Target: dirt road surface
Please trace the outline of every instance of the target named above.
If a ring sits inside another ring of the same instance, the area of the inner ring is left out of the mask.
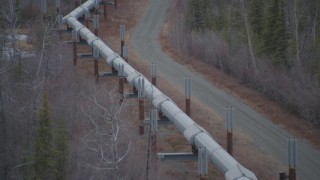
[[[184,88],[184,77],[188,75],[192,77],[192,94],[193,98],[197,98],[203,103],[217,112],[224,117],[224,108],[232,105],[235,109],[235,128],[239,128],[246,134],[252,138],[256,146],[268,155],[279,161],[279,163],[285,167],[287,166],[287,138],[294,136],[286,132],[266,118],[249,107],[236,98],[208,83],[201,75],[190,71],[182,65],[178,64],[168,55],[162,51],[158,38],[163,24],[166,18],[166,13],[173,0],[150,0],[145,13],[141,18],[131,38],[130,44],[130,48],[134,51],[144,60],[148,62],[157,62],[158,66],[158,73],[167,80],[181,88]],[[309,143],[299,138],[298,142],[297,175],[298,179],[315,180],[320,179],[320,152],[312,147]]]

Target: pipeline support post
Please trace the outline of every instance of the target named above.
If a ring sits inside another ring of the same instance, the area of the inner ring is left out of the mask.
[[[186,100],[185,101],[186,113],[189,117],[191,114],[191,98],[190,100],[191,94],[191,87],[190,76],[186,76],[185,79],[185,96]]]
[[[125,33],[125,25],[120,25],[120,33],[121,47],[121,54],[120,52],[121,57],[124,57],[124,50],[123,52],[124,48],[123,50],[124,45]]]
[[[208,171],[208,162],[207,151],[205,147],[201,147],[199,148],[198,149],[198,171],[200,178],[200,180],[205,180],[207,179]]]
[[[73,48],[73,65],[76,66],[77,64],[77,46],[78,36],[78,32],[76,30],[72,30],[72,34]]]
[[[152,83],[155,87],[156,86],[156,82],[157,70],[157,63],[153,62],[151,65],[151,71]]]
[[[145,94],[144,85],[145,83],[144,78],[140,77],[139,76],[138,83],[138,91],[139,107],[139,119],[140,123],[139,130],[139,134],[142,135],[144,134],[144,104]]]
[[[89,28],[90,15],[90,11],[87,9],[85,9],[85,15],[84,13],[85,19],[85,25],[89,30],[90,26]]]
[[[114,0],[114,8],[117,9],[117,0]]]
[[[98,38],[99,34],[99,16],[100,15],[96,14],[95,13],[93,22],[94,24],[94,33]]]
[[[104,0],[103,5],[103,11],[104,17],[106,20],[107,16],[107,4],[106,0]]]
[[[95,47],[94,45],[93,49],[94,65],[94,74],[96,78],[97,82],[99,77],[99,72],[98,67],[99,69],[98,65],[99,51],[98,47]],[[98,38],[99,30],[98,32],[99,26],[99,18],[98,11],[96,8],[94,18],[94,33]]]
[[[151,135],[151,148],[152,152],[156,157],[157,149],[157,136],[158,126],[157,109],[151,109],[150,112],[150,126],[152,134]]]
[[[288,157],[289,173],[289,180],[296,180],[296,164],[297,160],[296,162],[297,156],[297,140],[294,138],[289,138],[288,141]]]
[[[41,11],[43,20],[44,22],[47,18],[47,10],[48,12],[47,7],[47,0],[41,0]]]
[[[93,51],[94,65],[94,76],[95,76],[97,81],[98,81],[99,75],[98,65],[99,51],[98,47],[94,46],[93,47]]]
[[[123,47],[123,57],[126,62],[128,62],[128,47],[129,46],[125,45]]]
[[[57,17],[60,13],[60,10],[61,4],[60,0],[55,0],[56,13]]]
[[[233,120],[234,118],[233,107],[227,107],[225,110],[226,123],[227,135],[227,151],[232,157],[233,153]]]
[[[120,104],[122,104],[124,96],[124,65],[122,62],[119,66],[118,74],[119,78],[118,86],[118,90],[120,97]]]

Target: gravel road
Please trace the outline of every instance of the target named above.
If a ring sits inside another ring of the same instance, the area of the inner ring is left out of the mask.
[[[145,13],[141,18],[131,38],[130,44],[130,48],[136,52],[141,57],[149,63],[153,62],[157,62],[158,66],[158,72],[167,80],[181,88],[184,88],[184,76],[190,75],[192,79],[192,96],[199,99],[203,103],[217,112],[223,117],[224,115],[224,108],[227,106],[233,106],[235,109],[235,128],[238,128],[253,139],[254,143],[266,153],[278,160],[285,168],[287,165],[287,138],[294,137],[257,112],[234,97],[219,89],[207,81],[200,75],[190,71],[185,67],[177,63],[168,55],[162,51],[158,38],[163,24],[166,18],[166,13],[173,0],[150,0]],[[313,180],[320,179],[320,152],[312,147],[309,143],[303,140],[298,140],[298,156],[297,173],[298,179]]]

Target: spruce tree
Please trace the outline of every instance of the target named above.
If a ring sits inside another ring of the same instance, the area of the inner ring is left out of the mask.
[[[211,12],[209,0],[189,0],[188,3],[188,7],[186,23],[188,28],[192,31],[196,31],[199,32],[203,31],[212,27],[212,14]]]
[[[278,67],[283,65],[287,67],[290,65],[287,59],[287,55],[286,54],[288,46],[288,37],[285,16],[284,7],[285,9],[284,1],[282,0],[273,0],[270,7],[268,9],[266,20],[265,30],[263,34],[263,50],[265,54],[269,56],[272,60],[272,64]]]
[[[283,65],[287,67],[290,65],[287,59],[288,38],[286,23],[285,21],[284,4],[283,0],[280,0],[279,5],[279,14],[276,20],[276,27],[274,33],[275,46],[275,50],[273,54],[272,63],[275,65]]]
[[[68,155],[68,142],[67,138],[66,125],[65,120],[61,118],[61,119],[58,120],[57,125],[55,129],[55,142],[54,140],[55,148],[55,153],[54,151],[55,159],[54,167],[55,173],[55,179],[60,180],[61,180],[65,179],[66,175],[66,171]]]
[[[249,21],[252,29],[254,33],[260,37],[262,37],[261,36],[263,32],[263,8],[264,4],[263,0],[250,0],[249,11]]]
[[[34,165],[35,175],[34,179],[38,180],[51,179],[52,175],[52,168],[53,162],[52,158],[53,154],[52,149],[52,141],[51,122],[50,115],[51,113],[47,94],[45,94],[44,97],[44,101],[40,109],[38,126],[37,130],[37,134],[35,148],[35,161]]]
[[[271,55],[276,49],[276,45],[275,32],[277,19],[279,15],[279,5],[278,1],[280,0],[272,0],[271,4],[268,9],[265,21],[265,26],[263,34],[263,52],[267,54],[267,55]]]

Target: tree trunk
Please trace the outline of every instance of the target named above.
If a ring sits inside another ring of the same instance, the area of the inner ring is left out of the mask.
[[[312,41],[315,45],[316,39],[316,35],[317,21],[317,14],[318,16],[317,8],[317,4],[315,7],[315,15],[313,23],[312,34],[312,39],[313,37]]]
[[[300,47],[299,42],[299,31],[298,33],[299,24],[297,14],[298,13],[297,10],[298,10],[297,7],[297,0],[294,0],[294,11],[295,27],[295,32],[296,48],[296,60],[298,65],[300,62],[300,50],[299,45]]]
[[[245,0],[242,0],[242,5],[244,18],[246,30],[247,36],[247,38],[249,49],[250,54],[253,65],[254,70],[254,74],[256,74],[257,70],[256,62],[253,49],[252,42],[250,34],[250,30],[247,18],[247,12],[245,4]]]
[[[7,177],[8,162],[7,161],[7,140],[6,125],[6,121],[4,111],[4,107],[2,93],[2,88],[0,83],[0,125],[1,123],[0,128],[0,179],[4,179],[5,180]]]

